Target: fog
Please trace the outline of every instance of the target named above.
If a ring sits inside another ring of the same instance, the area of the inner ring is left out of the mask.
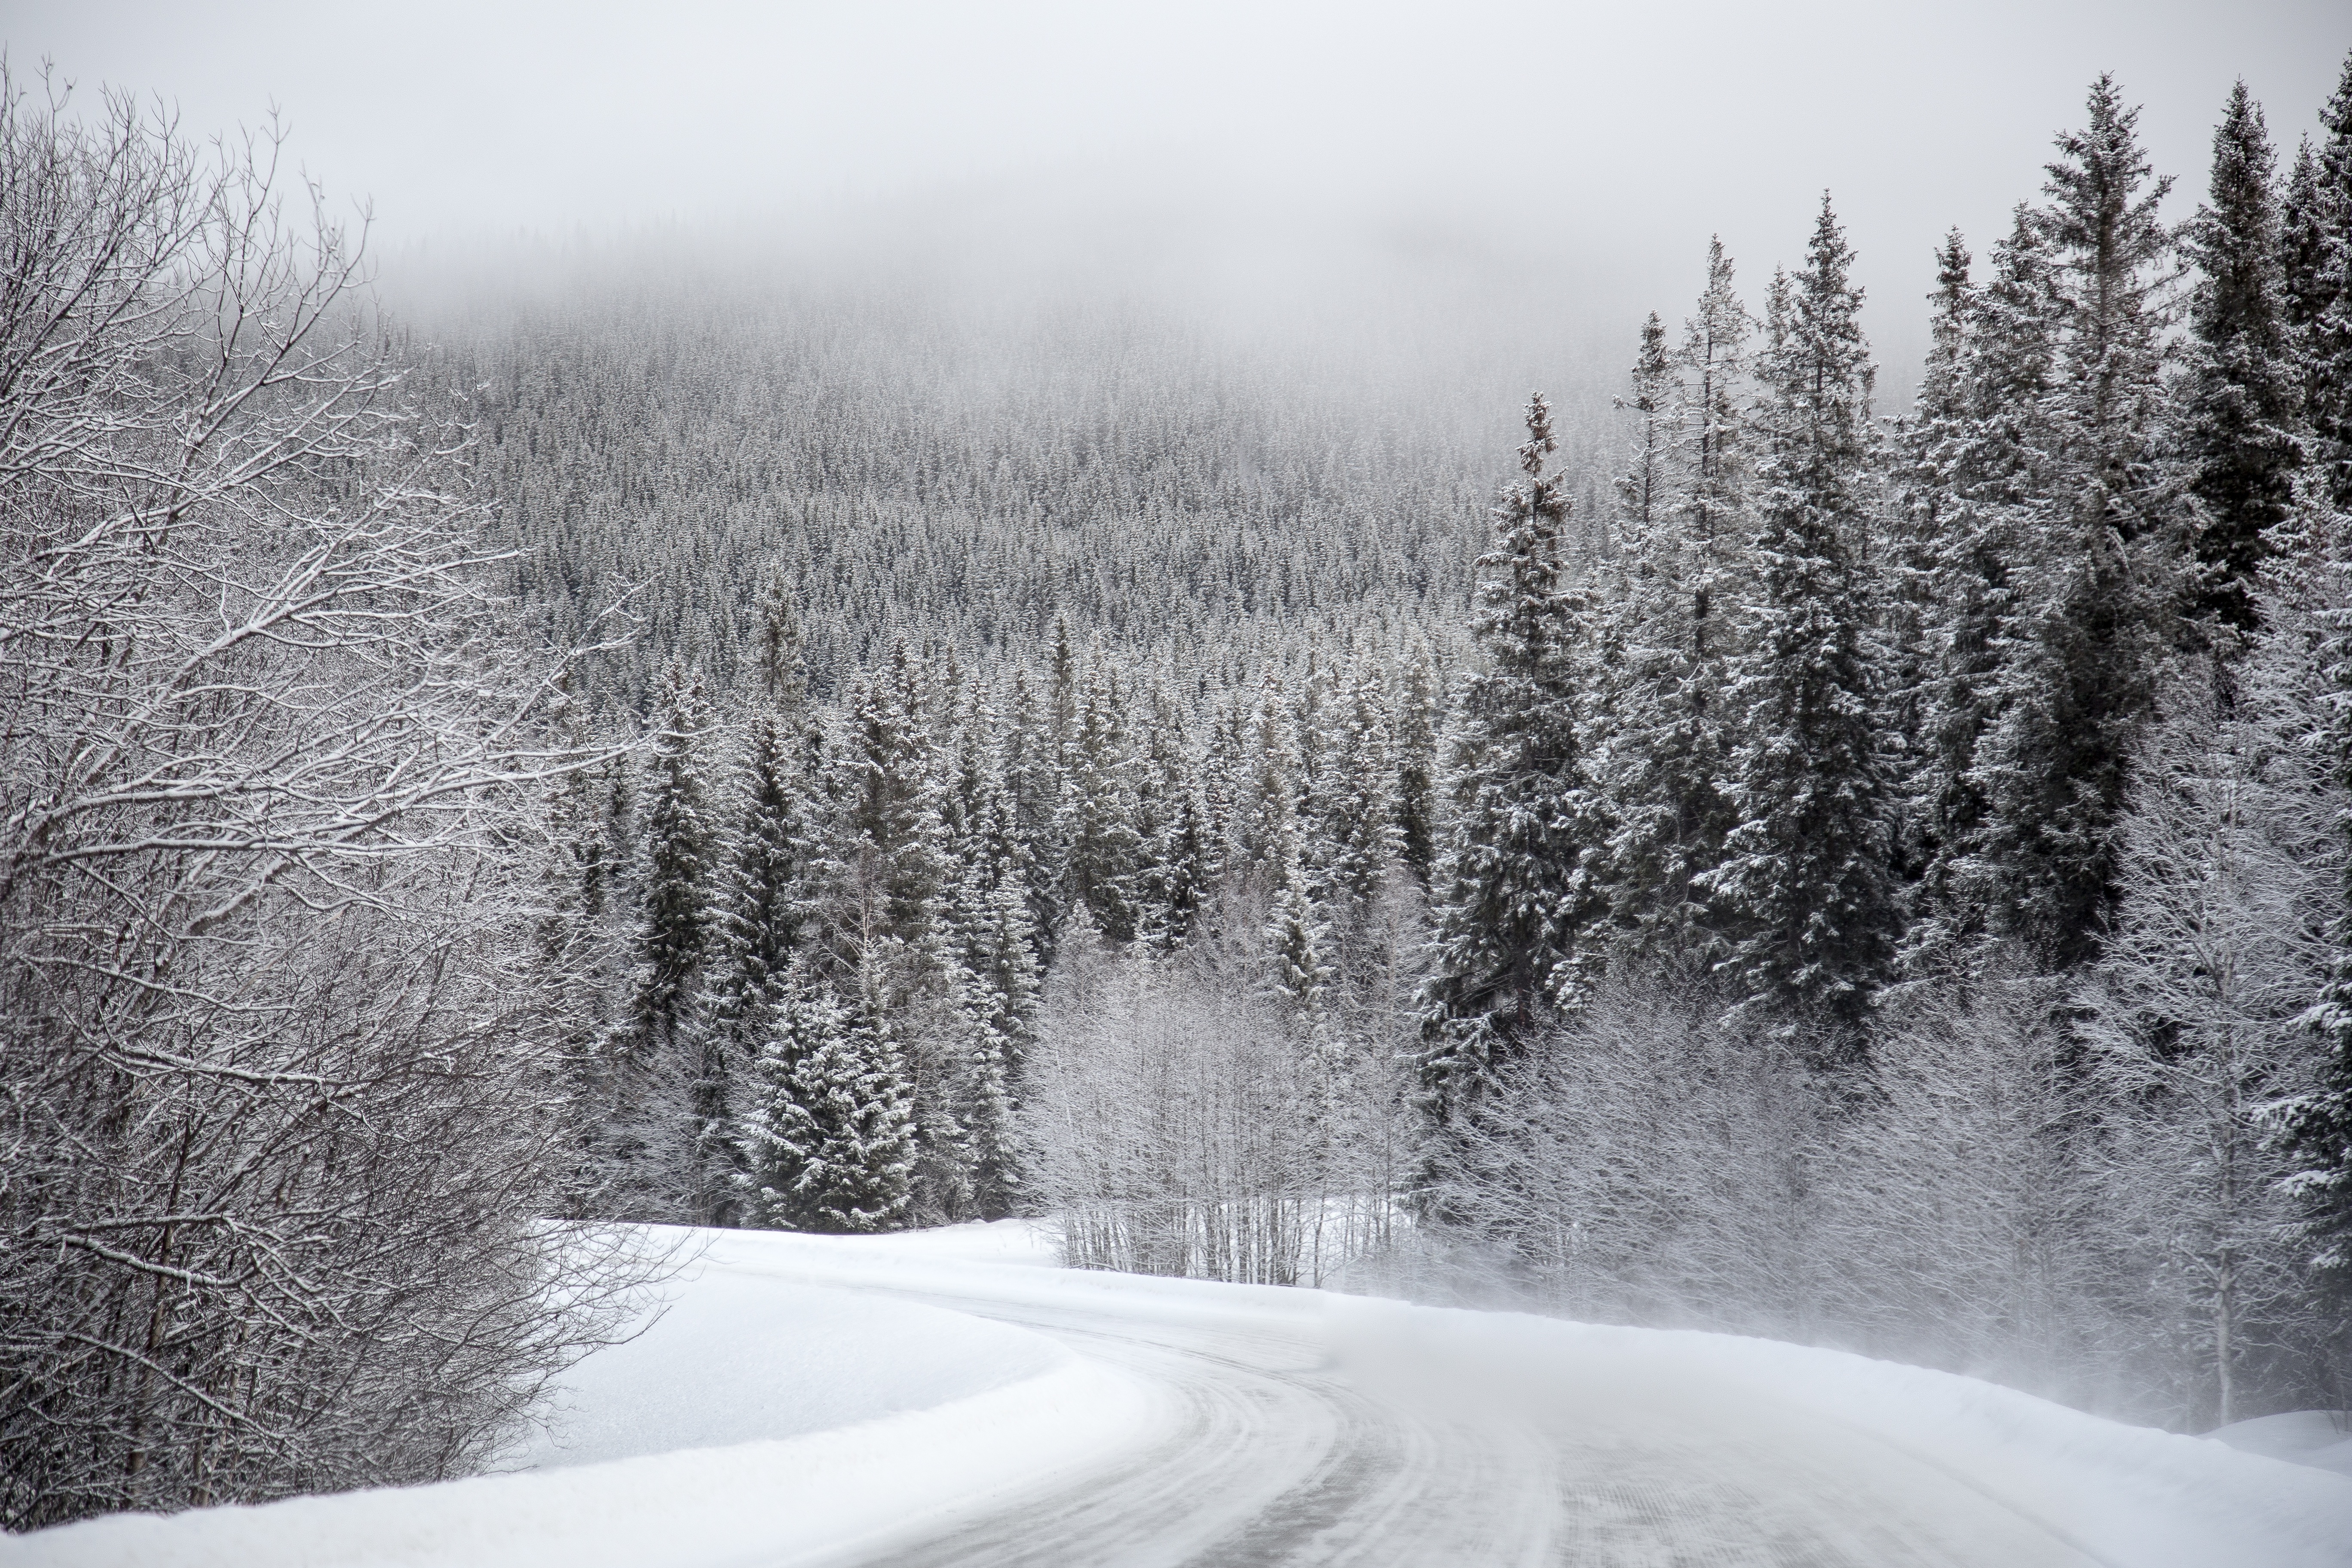
[[[157,96],[195,131],[257,125],[277,110],[302,168],[339,202],[368,204],[387,280],[480,288],[546,272],[548,258],[663,237],[673,252],[788,269],[825,250],[1008,292],[1087,287],[1173,297],[1206,321],[1258,329],[1270,317],[1346,339],[1405,311],[1465,342],[1555,342],[1625,358],[1641,310],[1678,318],[1697,289],[1706,237],[1721,233],[1753,291],[1801,247],[1821,191],[1832,191],[1859,251],[1887,392],[1905,394],[1922,348],[1932,245],[1953,224],[1983,243],[2038,186],[2051,133],[2077,121],[2088,79],[2113,69],[2137,101],[2158,171],[2179,176],[2179,210],[2194,204],[2212,122],[2233,77],[2245,76],[2285,150],[2312,121],[2352,37],[2339,8],[2324,3],[1890,5],[690,5],[417,4],[393,10],[278,3],[45,3],[10,5],[4,36],[20,79],[45,58],[86,92],[102,82]]]

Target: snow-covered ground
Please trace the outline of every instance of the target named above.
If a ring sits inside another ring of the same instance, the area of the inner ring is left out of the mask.
[[[0,1542],[0,1563],[97,1568],[498,1564],[504,1568],[814,1563],[2100,1563],[2111,1568],[2352,1564],[2352,1480],[2250,1449],[2311,1458],[2308,1422],[2247,1423],[2227,1444],[2118,1426],[1971,1380],[1768,1342],[1431,1309],[1323,1294],[1063,1271],[1030,1227],[1010,1224],[857,1240],[724,1232],[672,1287],[669,1311],[641,1338],[582,1363],[547,1426],[510,1456],[519,1472],[429,1487],[89,1523]]]
[[[2209,1435],[2242,1451],[2287,1460],[2352,1478],[2352,1434],[2340,1415],[2315,1410],[2268,1415],[2237,1423]]]

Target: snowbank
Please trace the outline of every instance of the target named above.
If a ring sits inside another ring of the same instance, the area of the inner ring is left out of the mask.
[[[1043,1336],[958,1313],[712,1268],[707,1256],[668,1287],[669,1302],[658,1321],[640,1337],[586,1357],[561,1379],[543,1426],[525,1438],[497,1468],[532,1469],[797,1436],[939,1405],[1050,1371],[1067,1363],[1069,1353]]]
[[[2275,1415],[2237,1423],[2205,1435],[2241,1451],[2308,1466],[2352,1478],[2352,1436],[2336,1414],[2322,1411],[2305,1411]]]
[[[500,1568],[677,1568],[814,1557],[890,1542],[1112,1465],[1158,1431],[1161,1412],[1152,1391],[1034,1332],[930,1307],[844,1292],[725,1266],[717,1247],[672,1283],[667,1312],[640,1339],[592,1354],[567,1375],[551,1419],[507,1458],[519,1472],[447,1483],[153,1516],[116,1516],[0,1542],[0,1563],[14,1568],[389,1568],[396,1564],[497,1564]],[[960,1256],[1042,1261],[1050,1256],[1024,1227],[965,1227],[944,1241],[908,1237],[903,1249],[930,1268]]]

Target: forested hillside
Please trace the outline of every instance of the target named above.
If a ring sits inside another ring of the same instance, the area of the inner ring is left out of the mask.
[[[1310,642],[1457,636],[1481,531],[1476,511],[1497,475],[1491,421],[1431,395],[1430,377],[1353,383],[1276,348],[1237,345],[1208,336],[1164,304],[1105,298],[992,311],[906,295],[901,285],[704,279],[663,294],[617,268],[573,300],[471,314],[451,329],[434,373],[470,404],[480,477],[522,557],[517,587],[562,643],[623,599],[638,624],[626,654],[594,663],[598,696],[642,717],[662,658],[686,658],[722,691],[741,683],[760,622],[756,584],[771,570],[795,584],[812,688],[830,698],[899,639],[952,647],[976,668],[1041,658],[1062,623],[1135,658],[1244,670],[1300,658]],[[1582,366],[1581,465],[1589,487],[1605,488],[1601,376]]]
[[[499,483],[527,595],[570,631],[633,584],[642,626],[606,665],[582,740],[646,714],[646,759],[572,787],[551,943],[604,1129],[583,1152],[582,1211],[856,1231],[1035,1210],[1058,1216],[1076,1261],[1266,1281],[1465,1277],[1591,1315],[1752,1329],[1976,1370],[2097,1407],[2194,1426],[2337,1394],[2344,1072],[2330,1000],[2344,924],[2339,658],[2349,95],[2281,175],[2258,105],[2227,104],[2203,203],[2175,225],[2120,88],[2103,79],[2009,234],[1947,240],[1916,406],[1881,410],[1851,248],[1827,199],[1801,263],[1749,279],[1722,244],[1694,262],[1694,302],[1638,328],[1614,406],[1531,405],[1517,464],[1472,562],[1470,496],[1490,459],[1394,408],[1204,365],[1174,339],[1093,328],[990,362],[978,338],[814,336],[801,317],[709,300],[602,331],[592,315],[533,317],[477,345],[484,473]]]

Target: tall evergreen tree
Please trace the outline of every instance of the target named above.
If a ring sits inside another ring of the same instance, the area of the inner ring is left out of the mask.
[[[1051,963],[1064,914],[1063,889],[1067,859],[1064,796],[1066,786],[1050,708],[1037,691],[1026,665],[1016,665],[1013,672],[999,769],[1011,808],[1013,829],[1024,849],[1024,869],[1041,967]]]
[[[1529,405],[1519,464],[1523,477],[1494,508],[1495,546],[1481,561],[1475,633],[1486,667],[1464,677],[1450,741],[1448,791],[1453,807],[1438,876],[1440,910],[1420,1070],[1431,1113],[1442,1126],[1474,1110],[1499,1069],[1520,1054],[1555,1005],[1577,1000],[1598,958],[1596,932],[1606,913],[1605,887],[1595,872],[1608,833],[1581,746],[1579,710],[1586,697],[1580,652],[1587,605],[1567,582],[1562,535],[1570,512],[1561,477],[1548,466],[1556,447],[1548,403],[1538,394]]]
[[[2300,448],[2295,431],[2301,398],[2286,338],[2273,152],[2260,110],[2241,81],[2234,86],[2216,134],[2209,198],[2184,232],[2186,252],[2200,275],[2189,305],[2192,347],[2182,437],[2183,454],[2194,470],[2190,488],[2203,507],[2194,547],[2199,571],[2191,609],[2247,634],[2254,630],[2256,576],[2290,508]]]
[[[1643,325],[1629,395],[1614,399],[1614,405],[1635,415],[1629,468],[1617,482],[1621,503],[1620,512],[1629,545],[1645,538],[1665,510],[1669,501],[1676,379],[1669,355],[1664,327],[1654,310]]]
[[[1851,280],[1852,252],[1825,195],[1803,268],[1792,279],[1775,276],[1757,419],[1766,449],[1759,469],[1754,578],[1740,651],[1727,662],[1727,700],[1743,715],[1728,760],[1727,791],[1738,820],[1706,885],[1723,908],[1733,948],[1722,964],[1750,1002],[1790,1019],[1801,1014],[1858,1026],[1891,960],[1898,917],[1890,872],[1892,811],[1871,596],[1859,567],[1856,544],[1871,516],[1869,401],[1874,374],[1859,319],[1863,293]]]
[[[1438,837],[1437,732],[1443,699],[1437,676],[1426,641],[1419,641],[1407,659],[1397,697],[1393,729],[1396,739],[1396,809],[1401,857],[1424,889],[1429,884]]]
[[[2003,868],[1989,855],[1990,789],[1979,755],[1999,715],[2005,662],[2025,647],[2020,604],[2050,528],[2054,444],[2044,411],[2054,374],[2057,337],[2054,293],[2040,226],[2021,207],[2010,235],[1994,247],[1990,274],[1981,286],[1971,285],[1958,235],[1947,242],[1935,320],[1935,337],[1916,418],[1907,434],[1902,506],[1907,545],[1902,560],[1904,584],[1921,617],[1918,665],[1905,731],[1910,739],[1911,854],[1920,866],[1907,961],[1923,971],[1980,952],[1984,935],[2002,923]]]
[[[1360,910],[1368,905],[1402,845],[1396,820],[1394,749],[1381,668],[1369,654],[1363,654],[1348,669],[1341,690],[1326,710],[1325,779],[1309,799],[1317,816],[1315,860],[1320,871],[1326,899],[1338,910]]]
[[[709,1018],[740,1060],[748,1060],[762,1027],[761,1012],[800,945],[810,894],[808,876],[817,832],[806,765],[822,735],[809,719],[797,614],[784,583],[773,579],[763,595],[751,710],[740,740],[734,776],[734,825],[724,848],[723,879],[712,922],[717,959],[709,987]]]
[[[2287,269],[2290,323],[2303,374],[2315,458],[2304,491],[2309,593],[2323,629],[2316,661],[2326,689],[2326,740],[2337,785],[2352,789],[2352,432],[2346,424],[2352,416],[2352,58],[2347,59],[2340,87],[2321,115],[2326,140],[2316,154],[2306,144],[2291,182]],[[2352,1303],[2352,914],[2345,915],[2332,933],[2333,967],[2311,1016],[2326,1049],[2321,1086],[2281,1108],[2279,1126],[2297,1170],[2289,1185],[2301,1211],[2306,1255],[2330,1310],[2341,1317]],[[2352,833],[2352,814],[2338,827]]]
[[[1136,826],[1135,779],[1122,700],[1106,658],[1097,650],[1088,668],[1066,754],[1066,827],[1061,836],[1067,847],[1065,899],[1067,905],[1085,904],[1096,927],[1107,940],[1123,943],[1136,936],[1139,917],[1138,861],[1142,844]]]
[[[1741,580],[1736,531],[1745,526],[1747,474],[1740,442],[1747,386],[1748,314],[1735,292],[1733,265],[1717,240],[1709,247],[1707,283],[1674,365],[1654,363],[1648,327],[1636,373],[1635,403],[1667,402],[1678,459],[1657,482],[1621,490],[1630,537],[1623,584],[1608,616],[1610,737],[1606,782],[1617,826],[1610,846],[1612,913],[1621,936],[1646,963],[1704,971],[1722,956],[1705,880],[1717,866],[1731,822],[1724,791],[1725,659],[1734,644],[1723,609]],[[1643,384],[1671,371],[1676,387],[1645,392]]]
[[[956,1107],[966,1089],[971,1020],[966,1006],[966,979],[952,943],[948,916],[955,892],[954,868],[945,850],[940,808],[941,789],[933,741],[921,709],[922,667],[902,642],[886,665],[856,684],[832,750],[831,809],[817,879],[813,962],[844,1005],[874,1032],[912,1088],[916,1161],[911,1214],[921,1223],[940,1223],[958,1212],[967,1197],[967,1156]]]
[[[704,775],[704,750],[713,720],[698,672],[674,659],[665,671],[642,824],[644,847],[633,1003],[623,1064],[645,1164],[635,1182],[646,1194],[639,1202],[678,1203],[699,1223],[715,1219],[726,1199],[713,1141],[729,1133],[729,1073],[725,1054],[698,1013],[699,994],[709,942],[714,839]],[[686,1086],[686,1126],[673,1126],[667,1095],[673,1083]]]
[[[1295,1026],[1310,1033],[1319,1020],[1336,972],[1328,961],[1332,939],[1321,910],[1311,896],[1310,875],[1305,861],[1302,827],[1295,808],[1279,811],[1268,868],[1272,905],[1265,933],[1272,957],[1274,984]]]
[[[973,1028],[964,1091],[957,1110],[969,1151],[971,1205],[981,1218],[995,1220],[1019,1211],[1027,1190],[1015,1121],[1025,1060],[1035,1037],[1041,983],[1026,886],[1010,801],[992,774],[984,779],[974,812],[974,828],[964,865],[958,921]]]
[[[1982,898],[1999,930],[2057,969],[2092,958],[2115,898],[2116,830],[2134,743],[2153,703],[2156,669],[2170,644],[2183,518],[2181,473],[2158,450],[2173,241],[2158,211],[2170,182],[2152,179],[2136,132],[2137,110],[2125,109],[2112,79],[2101,77],[2090,93],[2088,128],[2062,136],[2046,190],[2051,203],[2031,215],[2045,256],[2054,342],[2040,481],[2053,502],[2025,549],[2018,627],[1999,675],[1998,714],[1979,748],[1972,776],[1986,803],[1978,863],[1987,874]]]
[[[2309,460],[2320,476],[2325,500],[2339,510],[2352,510],[2352,56],[2347,56],[2337,89],[2320,112],[2322,137],[2316,148],[2305,142],[2290,174],[2282,216],[2282,297],[2290,351],[2299,374]]]

